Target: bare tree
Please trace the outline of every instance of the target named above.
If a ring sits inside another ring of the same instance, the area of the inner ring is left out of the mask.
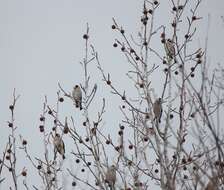
[[[146,190],[154,188],[165,190],[202,190],[215,190],[223,187],[224,179],[224,164],[222,119],[224,98],[224,69],[221,64],[211,68],[207,60],[207,40],[205,47],[195,48],[192,44],[195,40],[195,35],[201,18],[198,10],[202,0],[197,0],[193,2],[186,0],[182,2],[170,0],[171,6],[169,10],[172,16],[172,24],[166,23],[155,27],[156,13],[160,8],[160,2],[144,0],[141,19],[141,27],[137,36],[129,34],[113,17],[111,29],[120,36],[114,40],[113,48],[119,48],[129,66],[125,74],[130,81],[129,85],[133,87],[133,94],[127,94],[125,85],[121,91],[113,82],[113,73],[107,73],[106,69],[102,63],[96,47],[90,43],[90,34],[88,24],[83,39],[85,43],[84,58],[80,63],[83,70],[83,82],[74,84],[70,89],[66,90],[63,85],[58,83],[58,88],[56,106],[48,105],[46,96],[41,115],[39,128],[43,140],[44,154],[37,158],[32,156],[29,152],[26,140],[20,135],[21,144],[20,148],[31,163],[40,178],[40,184],[29,186],[24,178],[23,184],[26,189],[65,189],[62,180],[63,172],[68,173],[71,179],[73,188],[103,190],[111,189],[134,190]],[[123,102],[119,109],[123,119],[116,130],[116,134],[109,134],[104,127],[104,115],[106,111],[106,98],[100,97],[97,93],[98,82],[92,81],[89,64],[95,64],[104,82],[109,88],[112,94],[117,96]],[[14,189],[18,189],[17,179],[21,175],[26,178],[27,172],[26,167],[18,174],[16,168],[16,137],[14,132],[17,128],[14,124],[14,110],[18,97],[13,93],[13,104],[9,107],[11,112],[11,119],[7,125],[12,129],[7,143],[3,150],[3,154],[0,164],[0,183],[4,183],[4,177],[3,168],[9,168],[14,184]],[[58,115],[63,106],[64,99],[68,99],[76,112],[80,112],[82,121],[77,121],[70,113],[62,120]],[[71,165],[82,165],[81,172],[70,167],[63,168],[63,157],[71,157]],[[55,151],[50,150],[56,136],[60,138],[60,150],[56,147]],[[53,119],[54,123],[52,131],[46,130],[45,123],[47,119]],[[74,145],[71,149],[67,148],[64,138],[69,138]],[[162,78],[155,85],[152,79],[156,73]],[[101,99],[102,104],[100,106],[93,103],[95,98]],[[155,39],[160,45],[160,50],[156,50]],[[90,108],[95,110],[97,117],[90,113]],[[82,130],[78,124],[82,122]],[[155,86],[159,86],[158,90]]]

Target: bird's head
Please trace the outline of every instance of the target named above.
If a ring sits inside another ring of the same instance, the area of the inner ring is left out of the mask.
[[[157,100],[158,104],[162,104],[162,98],[158,98]]]
[[[112,170],[116,170],[116,166],[114,165],[112,165],[111,168]]]
[[[75,88],[75,89],[80,87],[77,85],[76,84],[74,88]]]

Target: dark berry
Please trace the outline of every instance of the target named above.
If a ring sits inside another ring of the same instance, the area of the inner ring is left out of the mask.
[[[59,99],[60,102],[63,102],[64,100],[63,96],[62,98],[61,96]]]
[[[114,43],[113,46],[114,47],[116,48],[118,45],[117,43]]]
[[[22,143],[24,146],[27,145],[27,141],[25,140],[23,140]]]
[[[87,39],[86,40],[90,37],[86,34],[84,34],[83,37],[83,39]]]

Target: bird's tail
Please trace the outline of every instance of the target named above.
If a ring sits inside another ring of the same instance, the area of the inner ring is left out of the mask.
[[[80,110],[84,109],[82,107],[82,103],[80,101],[80,106],[79,104]]]
[[[79,108],[79,102],[77,101],[75,101],[75,104],[76,108]]]

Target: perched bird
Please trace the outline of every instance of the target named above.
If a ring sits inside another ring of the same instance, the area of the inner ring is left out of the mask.
[[[163,99],[159,98],[154,102],[153,106],[153,110],[155,118],[159,123],[161,122],[162,110],[162,100]]]
[[[166,53],[169,59],[170,62],[174,57],[175,55],[175,48],[174,43],[171,39],[167,39],[167,41],[166,39],[164,45]]]
[[[114,187],[116,180],[116,167],[113,165],[109,167],[106,174],[105,179],[105,180],[109,185],[111,190],[115,189],[114,188]]]
[[[214,177],[208,182],[208,183],[205,189],[206,190],[218,190],[218,179]]]
[[[74,85],[76,86],[73,88],[72,96],[75,104],[78,109],[79,107],[81,111],[82,109],[82,93],[81,89],[78,85]]]
[[[61,136],[58,134],[56,134],[54,138],[53,136],[54,140],[55,153],[55,157],[56,157],[56,153],[59,152],[62,156],[63,159],[65,159],[65,146]]]

